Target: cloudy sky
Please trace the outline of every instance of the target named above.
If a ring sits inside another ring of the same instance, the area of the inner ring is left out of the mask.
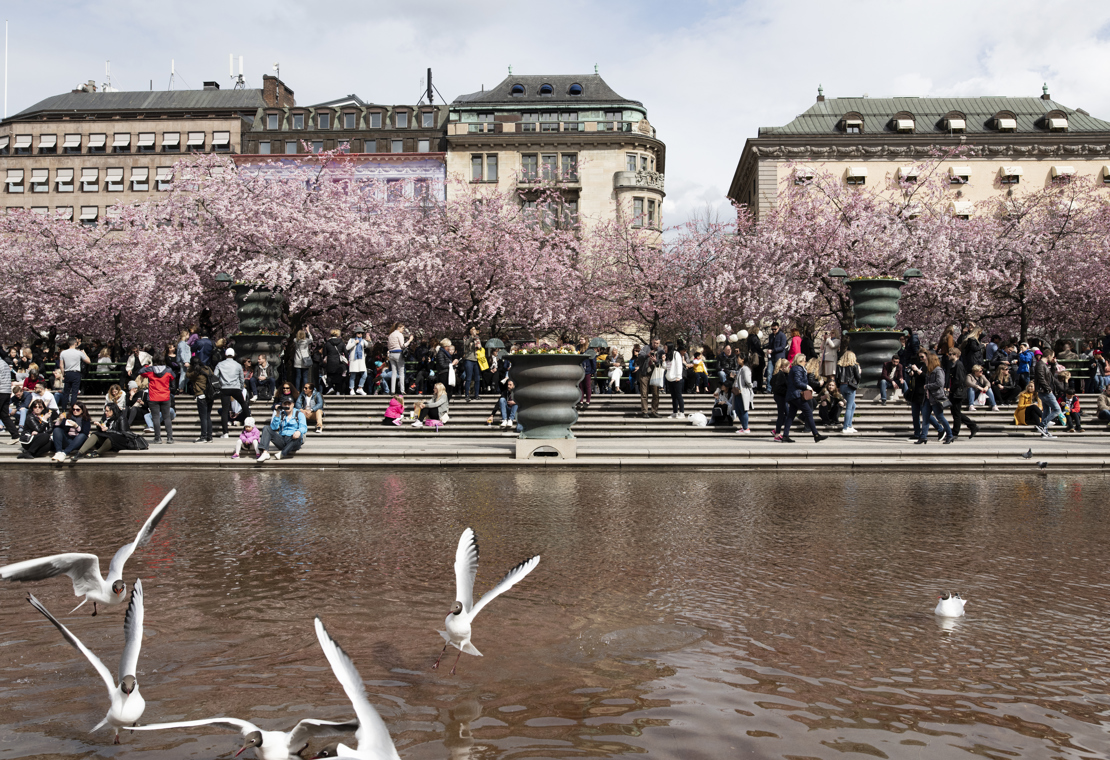
[[[517,73],[591,73],[595,64],[606,81],[622,96],[642,101],[668,150],[665,219],[673,224],[711,205],[721,207],[744,142],[759,126],[784,124],[811,104],[821,83],[827,96],[916,96],[1039,95],[1044,81],[1057,101],[1110,119],[1110,3],[1079,0],[841,1],[675,2],[671,1],[512,3],[490,0],[401,2],[299,1],[240,2],[123,0],[6,3],[10,29],[8,115],[89,79],[104,82],[105,60],[111,59],[112,85],[120,89],[167,88],[171,58],[175,60],[179,90],[216,78],[228,87],[228,54],[244,55],[247,84],[257,87],[276,61],[299,103],[310,104],[353,93],[374,103],[412,103],[420,96],[425,69],[432,66],[435,85],[447,99],[499,83],[510,64]]]

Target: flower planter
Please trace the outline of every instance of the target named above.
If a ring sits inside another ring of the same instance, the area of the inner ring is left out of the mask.
[[[585,375],[581,365],[583,358],[580,354],[514,354],[510,356],[511,364],[510,376],[515,384],[515,397],[518,407],[517,420],[524,430],[519,437],[527,439],[569,439],[574,437],[570,428],[579,418],[575,407],[580,395],[579,384]]]
[[[251,290],[250,284],[236,283],[231,286],[233,290],[241,332],[230,339],[236,354],[236,358],[241,361],[246,357],[256,361],[258,354],[265,354],[271,367],[280,367],[281,357],[288,337],[287,328],[281,323],[282,297],[267,290],[259,289]]]
[[[900,331],[895,330],[902,287],[906,284],[906,280],[895,278],[869,278],[865,279],[851,279],[846,282],[853,304],[854,323],[857,329],[847,331],[848,348],[855,353],[861,368],[860,390],[872,391],[877,388],[883,366],[900,347]]]
[[[854,352],[861,369],[860,391],[877,389],[883,366],[901,347],[900,337],[902,331],[878,330],[849,330],[845,332],[848,339],[848,349]]]

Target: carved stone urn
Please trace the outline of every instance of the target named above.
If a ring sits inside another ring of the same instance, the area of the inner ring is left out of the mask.
[[[865,279],[849,279],[846,283],[852,300],[855,329],[846,331],[849,349],[854,352],[861,367],[862,377],[860,387],[870,389],[877,387],[883,366],[900,347],[901,331],[895,330],[902,287],[906,284],[906,280],[895,278],[869,278]]]
[[[574,437],[570,427],[579,419],[575,406],[580,396],[579,385],[585,375],[581,363],[584,357],[579,354],[553,354],[513,354],[510,358],[511,363],[510,376],[515,385],[515,397],[518,407],[517,419],[523,430],[519,437],[526,439],[570,439]]]
[[[235,283],[230,285],[236,304],[240,330],[231,340],[239,361],[245,358],[257,359],[258,354],[265,354],[271,367],[279,368],[283,349],[288,337],[285,325],[281,322],[282,308],[282,297],[264,289],[254,288],[246,283]]]

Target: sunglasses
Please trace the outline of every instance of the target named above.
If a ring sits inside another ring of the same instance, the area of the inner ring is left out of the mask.
[[[76,407],[74,407],[73,409],[72,407],[72,412],[77,413],[81,413],[82,410],[80,408]]]

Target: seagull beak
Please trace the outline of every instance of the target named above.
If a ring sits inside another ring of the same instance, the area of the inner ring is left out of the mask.
[[[247,749],[249,745],[244,745],[240,750],[235,753],[234,757],[238,757],[240,755]]]

